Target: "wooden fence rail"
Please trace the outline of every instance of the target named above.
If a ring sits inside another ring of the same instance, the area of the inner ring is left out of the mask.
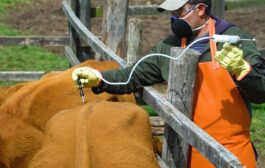
[[[199,152],[213,163],[217,167],[230,167],[241,168],[242,166],[239,160],[225,148],[217,142],[200,128],[196,126],[193,122],[184,115],[170,102],[151,87],[145,87],[143,93],[143,99],[158,112],[158,113],[165,121],[170,128],[176,132],[189,144],[196,148]],[[88,30],[89,26],[83,21],[89,18],[85,17],[93,14],[84,9],[87,9],[82,7],[81,13],[77,14],[82,16],[78,18],[76,11],[73,11],[70,2],[74,2],[69,0],[62,2],[64,12],[70,24],[70,27],[74,30],[76,34],[75,38],[82,38],[83,42],[88,45],[104,59],[111,59],[117,61],[122,67],[126,67],[127,63],[101,41],[92,33]],[[69,47],[69,37],[16,37],[12,38],[8,37],[0,37],[0,44],[5,45],[30,45],[65,46],[65,54],[72,65],[76,65],[80,63],[73,48]],[[39,79],[45,72],[0,72],[0,80],[21,80],[25,81]],[[129,7],[128,12],[129,15],[149,15],[165,14],[156,12],[156,6],[150,6],[146,7],[140,6],[135,6],[133,7]],[[84,6],[90,6],[83,0],[78,0],[78,2]],[[264,55],[264,50],[262,50],[262,51]]]
[[[14,45],[19,46],[29,46],[33,45],[46,46],[64,46],[68,44],[69,38],[70,37],[58,37],[40,36],[4,36],[0,36],[0,45],[5,46],[10,46]]]
[[[213,163],[216,167],[221,168],[242,168],[241,164],[235,156],[211,137],[207,134],[200,128],[197,126],[190,120],[186,117],[175,107],[163,96],[151,87],[144,87],[143,97],[146,102],[153,107],[156,112],[161,116],[170,127],[180,135],[187,140],[187,142],[197,149],[202,155]]]
[[[19,82],[24,81],[28,81],[37,80],[41,78],[45,73],[44,71],[0,71],[0,81],[17,81]]]
[[[112,59],[117,61],[123,67],[127,66],[126,65],[126,62],[118,56],[111,50],[91,32],[85,27],[72,10],[68,3],[65,1],[62,2],[63,6],[63,9],[68,20],[72,27],[76,29],[75,30],[79,36],[81,38],[96,52],[100,54],[104,59],[108,60]]]

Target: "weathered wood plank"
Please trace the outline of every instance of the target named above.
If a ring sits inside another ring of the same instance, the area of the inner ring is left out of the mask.
[[[65,46],[65,55],[72,66],[74,66],[80,64],[80,62],[77,58],[73,51],[72,50],[69,46]]]
[[[151,126],[152,135],[155,136],[160,136],[164,135],[164,127],[155,127]]]
[[[117,61],[122,67],[124,67],[126,66],[126,62],[121,58],[116,55],[113,51],[102,42],[92,33],[83,25],[73,12],[69,6],[66,1],[63,1],[63,9],[68,20],[75,29],[81,38],[94,50],[100,54],[102,58],[107,59],[113,59]]]
[[[76,6],[75,13],[76,15],[87,29],[90,29],[91,25],[90,11],[91,5],[91,1],[89,0],[75,0]],[[76,36],[75,44],[76,48],[76,55],[79,61],[82,62],[89,59],[94,59],[94,53],[92,52],[90,47],[86,46],[83,45],[81,39],[74,30],[71,31],[73,31],[75,36]]]
[[[91,0],[79,0],[80,8],[80,18],[81,22],[85,25],[83,26],[87,27],[89,30],[91,26],[91,11],[90,13],[91,5]]]
[[[153,127],[164,127],[165,123],[165,122],[162,118],[158,116],[159,117],[149,117],[151,124]]]
[[[169,102],[180,110],[187,118],[191,118],[192,114],[193,101],[195,81],[196,75],[197,66],[200,54],[200,53],[193,50],[188,50],[177,60],[170,60],[170,64],[168,86],[167,94],[169,99]],[[167,124],[164,129],[170,129],[165,131],[165,136],[167,143],[171,148],[164,145],[163,158],[167,164],[171,167],[181,167],[183,168],[188,167],[189,145],[183,138],[179,137],[177,133],[171,130],[171,129]],[[184,49],[175,47],[171,49],[171,55],[175,58],[181,55]]]
[[[0,45],[5,46],[15,46],[13,45],[20,46],[28,46],[32,45],[43,46],[64,46],[69,44],[69,37],[60,37],[42,36],[0,36]]]
[[[169,13],[170,12],[158,12],[157,9],[157,5],[144,5],[146,6],[140,5],[136,5],[134,6],[129,6],[128,15],[136,16],[139,15],[152,15],[150,16],[157,15],[165,15]]]
[[[102,40],[104,44],[105,44],[113,51],[119,56],[123,58],[125,57],[126,45],[125,37],[127,21],[127,16],[128,0],[105,0],[104,3],[104,9],[102,25]]]
[[[239,160],[230,152],[224,147],[217,142],[200,128],[197,126],[190,120],[186,117],[167,100],[154,89],[151,87],[144,87],[143,97],[146,102],[153,107],[156,112],[164,119],[168,125],[182,137],[190,144],[198,150],[204,156],[209,160],[218,168],[228,167],[239,168],[243,168]]]
[[[127,53],[126,55],[127,59],[127,63],[128,65],[132,65],[135,62],[141,58],[142,54],[142,39],[143,23],[141,19],[134,18],[130,18],[132,19],[129,19],[128,27],[127,42]],[[136,100],[140,100],[141,98],[140,94],[139,92],[135,92],[134,95]]]
[[[41,78],[45,73],[46,72],[40,71],[1,71],[0,74],[0,81],[28,81],[37,80]]]
[[[165,123],[163,119],[160,117],[149,117],[149,118],[151,125],[152,135],[155,136],[159,136],[164,135],[164,127]]]
[[[265,56],[265,49],[263,48],[264,49],[259,49],[259,53],[260,52],[262,56]]]
[[[78,39],[77,34],[71,23],[68,23],[69,27],[69,45],[71,48],[74,54],[77,55],[77,47]],[[69,7],[73,13],[76,13],[76,0],[68,0]]]
[[[157,158],[160,168],[169,168],[164,161],[158,154],[157,157]]]
[[[129,65],[137,61],[142,55],[142,40],[143,22],[142,20],[134,18],[133,18],[129,19],[129,20],[127,45],[127,64]]]
[[[157,15],[166,15],[170,13],[166,11],[164,12],[158,12],[157,9],[157,5],[135,5],[133,6],[129,6],[128,9],[128,15],[134,16],[138,16],[140,15],[145,16],[152,15],[150,16]],[[91,17],[102,17],[103,15],[103,8],[101,7],[94,7],[96,8],[91,8],[91,14],[90,12]]]

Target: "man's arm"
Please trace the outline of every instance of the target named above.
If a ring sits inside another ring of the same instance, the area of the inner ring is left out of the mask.
[[[234,80],[237,86],[241,93],[245,98],[248,101],[252,103],[264,103],[265,101],[265,55],[261,55],[258,50],[257,51],[256,44],[253,42],[248,41],[244,41],[239,44],[234,45],[243,51],[243,58],[250,66],[251,67],[249,72],[241,79],[232,74]],[[228,35],[237,35],[245,39],[249,39],[253,38],[239,28],[237,27],[231,27],[223,34]],[[219,50],[222,49],[223,45],[219,44],[218,46]]]
[[[249,55],[245,58],[247,62],[248,61],[252,68],[248,75],[244,78],[241,80],[236,82],[238,86],[239,89],[244,96],[248,100],[252,103],[264,103],[265,101],[265,57],[260,55],[254,55],[256,56],[250,55]]]
[[[92,91],[97,94],[104,92],[106,92],[114,94],[122,94],[134,92],[138,91],[144,87],[145,86],[149,86],[156,83],[162,82],[164,81],[161,75],[161,70],[159,64],[159,58],[157,57],[150,57],[145,60],[138,65],[133,73],[132,77],[127,85],[112,85],[108,84],[103,81],[102,81],[100,85],[96,87],[92,87]],[[110,82],[126,82],[128,79],[133,67],[133,65],[131,66],[123,69],[117,70],[105,71],[101,72],[103,78]]]
[[[251,69],[249,73],[241,80],[235,80],[236,84],[237,84],[238,88],[245,98],[252,103],[264,103],[265,101],[265,56],[260,54],[256,47],[256,43],[250,42],[245,41],[247,42],[242,42],[239,46],[243,51],[243,55],[245,60],[248,62],[251,67]],[[243,38],[253,38],[246,34],[247,33],[242,32],[243,33],[239,35]]]

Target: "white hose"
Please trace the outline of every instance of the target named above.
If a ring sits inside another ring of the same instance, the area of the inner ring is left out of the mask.
[[[127,81],[125,82],[110,82],[105,79],[102,76],[102,81],[103,81],[108,84],[111,85],[127,85],[130,81],[133,74],[137,66],[144,60],[150,57],[157,56],[165,57],[173,60],[177,60],[181,58],[186,51],[194,44],[200,41],[204,40],[211,39],[210,37],[204,37],[200,38],[194,41],[185,48],[179,56],[175,58],[171,56],[165,54],[155,53],[146,55],[136,62],[136,63],[133,67],[131,71]]]

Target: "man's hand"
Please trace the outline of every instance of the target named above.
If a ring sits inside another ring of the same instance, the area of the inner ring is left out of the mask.
[[[80,81],[84,88],[85,87],[89,87],[89,88],[93,87],[98,86],[102,78],[102,76],[99,71],[96,70],[89,67],[79,67],[81,68],[76,68],[72,73],[72,78],[78,85],[78,80],[80,80]]]
[[[242,80],[246,75],[250,72],[251,68],[248,62],[246,62],[243,58],[243,51],[237,47],[232,45],[228,43],[226,43],[223,45],[223,49],[221,51],[217,52],[217,55],[215,56],[215,60],[224,68],[226,69],[235,76],[238,81]]]

